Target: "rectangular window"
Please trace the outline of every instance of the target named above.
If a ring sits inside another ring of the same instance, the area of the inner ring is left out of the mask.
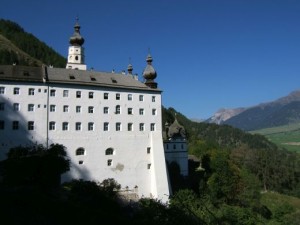
[[[54,121],[50,121],[52,122],[49,122],[49,130],[55,130],[56,123]]]
[[[33,110],[34,112],[34,104],[28,104],[28,111],[32,112]]]
[[[142,108],[139,109],[139,114],[142,115],[144,115],[144,109]]]
[[[132,94],[128,94],[128,101],[132,101]]]
[[[50,91],[50,96],[53,97],[55,96],[56,92],[56,90],[52,89]]]
[[[108,159],[107,162],[107,166],[112,166],[112,159]]]
[[[80,113],[81,111],[81,106],[76,106],[76,113]]]
[[[80,122],[76,122],[75,125],[75,127],[76,131],[80,131],[81,129],[81,123]]]
[[[88,109],[88,113],[94,113],[94,107],[93,106],[89,106]]]
[[[109,124],[110,123],[106,122],[105,121],[103,129],[104,131],[108,131],[109,129]]]
[[[145,127],[144,128],[144,123],[140,123],[139,125],[139,129],[140,131],[144,131]]]
[[[76,98],[81,98],[81,91],[76,91]]]
[[[69,110],[69,106],[68,105],[64,105],[63,108],[63,112],[68,112]]]
[[[63,90],[63,97],[68,97],[69,93],[69,91],[67,90]]]
[[[88,131],[93,131],[94,129],[94,123],[93,122],[89,122],[88,125]]]
[[[156,115],[156,109],[152,109],[152,115]]]
[[[15,111],[19,111],[20,110],[20,106],[19,103],[14,103],[13,106],[13,110]]]
[[[28,130],[34,130],[34,121],[28,121]]]
[[[116,108],[115,114],[116,112],[116,114],[120,114],[121,111],[119,110],[121,110],[120,105],[117,105]]]
[[[104,99],[106,99],[107,101],[108,97],[108,93],[104,93]]]
[[[119,123],[116,123],[116,131],[121,131],[121,123],[117,122]]]
[[[110,113],[109,112],[109,108],[108,107],[104,107],[103,109],[103,113],[106,114]]]
[[[128,131],[133,131],[133,124],[132,123],[128,123]]]
[[[54,105],[50,105],[50,112],[55,112],[56,110],[56,106]]]
[[[5,121],[1,120],[0,121],[0,130],[4,130],[5,128]]]
[[[152,96],[152,102],[155,102],[156,98],[156,96]]]
[[[147,164],[147,168],[148,170],[151,169],[151,164]]]
[[[144,101],[144,96],[143,95],[139,95],[139,101]]]
[[[116,96],[116,100],[120,100],[120,93],[117,93]]]
[[[94,92],[89,92],[89,98],[92,99],[93,99],[94,96]]]
[[[5,109],[5,103],[1,102],[0,105],[0,111],[4,111]]]
[[[151,147],[147,147],[147,154],[150,154],[151,150]]]
[[[19,121],[13,121],[12,124],[12,129],[14,130],[18,130],[19,128]]]
[[[62,125],[62,129],[63,131],[67,131],[69,128],[69,123],[67,122],[63,122]]]
[[[132,108],[128,108],[128,115],[132,115],[133,113],[133,109]]]
[[[5,87],[0,87],[0,94],[5,94]]]
[[[28,95],[34,95],[34,93],[35,89],[33,88],[29,88],[28,91]]]
[[[155,131],[155,123],[151,123],[150,125],[150,129],[151,131]]]
[[[15,87],[13,91],[14,96],[15,95],[19,95],[20,93],[20,88],[16,87]]]

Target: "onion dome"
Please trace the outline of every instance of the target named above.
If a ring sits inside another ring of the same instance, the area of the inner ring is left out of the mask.
[[[155,70],[152,65],[152,61],[153,61],[152,57],[149,53],[146,60],[147,64],[147,65],[145,69],[144,68],[143,77],[144,77],[146,81],[145,84],[148,86],[152,88],[157,88],[157,84],[158,83],[154,82],[154,80],[157,76],[157,74]]]
[[[132,64],[129,63],[128,67],[127,68],[128,74],[132,75],[133,68]]]
[[[184,127],[181,125],[179,123],[175,117],[175,120],[170,126],[168,130],[168,137],[174,139],[184,139],[186,137],[186,133]]]
[[[82,46],[84,42],[84,38],[80,35],[80,26],[78,22],[78,17],[76,20],[76,23],[74,27],[74,32],[73,36],[70,37],[70,39],[69,43],[73,46]]]
[[[152,62],[153,60],[150,54],[149,53],[146,60],[147,64],[147,65],[143,73],[143,77],[147,80],[153,80],[157,77],[157,73],[156,72],[152,65]]]

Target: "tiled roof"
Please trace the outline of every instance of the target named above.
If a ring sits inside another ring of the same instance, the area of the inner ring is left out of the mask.
[[[36,67],[18,66],[14,66],[10,65],[2,66],[1,64],[0,69],[0,80],[10,80],[38,82],[43,82],[44,72],[43,68],[41,67]]]
[[[37,67],[15,66],[10,65],[4,66],[0,65],[0,80],[24,81],[33,82],[43,82],[66,84],[71,84],[93,86],[99,86],[132,89],[146,90],[153,91],[161,91],[158,89],[153,89],[149,87],[143,83],[135,79],[133,75],[128,75],[116,73],[101,72],[80,70],[65,69],[61,68]]]

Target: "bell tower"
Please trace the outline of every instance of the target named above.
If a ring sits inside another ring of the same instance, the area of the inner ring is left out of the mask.
[[[76,22],[74,28],[74,33],[70,38],[69,42],[70,44],[68,52],[68,56],[66,68],[69,69],[75,69],[82,70],[86,70],[87,68],[86,64],[84,62],[84,47],[82,47],[83,43],[84,43],[84,39],[80,34],[80,26],[78,22],[78,18],[76,18]]]

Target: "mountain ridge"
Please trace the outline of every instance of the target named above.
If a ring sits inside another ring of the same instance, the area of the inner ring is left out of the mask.
[[[15,64],[29,66],[40,66],[43,64],[48,65],[52,65],[59,68],[64,68],[66,64],[66,59],[58,53],[52,48],[37,38],[33,35],[25,31],[21,26],[14,22],[9,20],[5,20],[0,18],[0,64],[5,65],[10,65]]]
[[[230,125],[237,128],[248,131],[266,128],[270,127],[279,126],[300,122],[300,90],[295,90],[286,96],[277,99],[273,101],[262,103],[249,107],[244,107],[233,109],[220,110],[207,120],[205,122],[220,124],[225,124]]]

